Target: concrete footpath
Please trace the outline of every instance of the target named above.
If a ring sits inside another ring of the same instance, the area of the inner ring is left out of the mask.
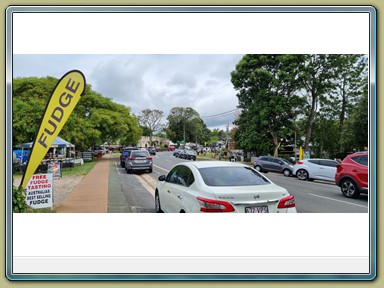
[[[82,180],[71,193],[56,210],[59,213],[108,213],[108,196],[110,161],[114,154],[107,154],[102,157],[94,167]]]

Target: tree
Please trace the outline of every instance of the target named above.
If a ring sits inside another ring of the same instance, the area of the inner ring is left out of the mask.
[[[70,117],[60,133],[61,137],[74,144],[79,149],[86,149],[92,146],[100,145],[106,142],[122,141],[119,143],[124,143],[128,141],[136,144],[142,132],[138,125],[138,118],[130,114],[130,109],[120,104],[115,103],[92,90],[91,86],[87,85],[85,91]],[[52,77],[41,78],[32,77],[28,78],[18,78],[13,80],[13,141],[14,145],[32,141],[34,140],[36,134],[48,100],[58,80]]]
[[[184,135],[186,142],[195,142],[198,137],[202,132],[204,127],[203,122],[200,117],[199,113],[190,107],[175,107],[171,109],[171,110],[167,118],[168,122],[168,127],[166,131],[168,137],[171,141],[176,142],[184,141]]]
[[[238,126],[236,133],[235,138],[240,144],[240,148],[249,151],[256,151],[260,154],[269,153],[273,152],[278,146],[282,138],[283,138],[293,130],[293,124],[295,119],[300,112],[304,102],[303,98],[298,95],[302,82],[301,68],[304,64],[305,59],[305,55],[245,55],[236,66],[236,68],[231,74],[231,80],[234,87],[238,92],[239,106],[242,110],[241,114],[235,122]]]
[[[317,150],[316,154],[322,157],[321,155],[334,155],[336,151],[345,151],[347,147],[345,146],[346,142],[343,138],[347,134],[345,123],[351,113],[355,108],[356,101],[361,97],[365,88],[368,84],[367,69],[367,58],[363,55],[336,55],[309,55],[304,69],[305,73],[303,78],[305,85],[304,93],[307,97],[307,101],[305,139],[304,147],[307,151],[312,144],[311,150]],[[319,149],[321,147],[326,147],[325,150]]]
[[[309,150],[309,145],[311,141],[312,130],[320,103],[324,96],[334,88],[333,75],[333,65],[331,61],[333,59],[331,56],[324,54],[321,55],[316,54],[312,55],[306,55],[305,65],[302,68],[303,84],[308,101],[307,108],[307,116],[306,114],[307,122],[305,132],[304,150]]]
[[[364,55],[333,55],[335,68],[335,89],[331,93],[330,98],[334,105],[332,105],[334,110],[340,112],[338,113],[339,123],[339,133],[338,137],[340,140],[338,144],[340,151],[344,151],[346,148],[343,144],[342,136],[345,130],[344,124],[351,111],[353,111],[357,102],[362,95],[367,95],[368,76],[367,75],[368,72],[367,59]]]
[[[346,151],[352,151],[354,150],[359,151],[363,151],[368,148],[369,128],[369,115],[368,113],[369,109],[368,90],[367,86],[365,92],[359,100],[354,109],[351,113],[349,118],[345,121],[345,128],[342,135],[342,144]]]
[[[146,110],[142,110],[140,115],[139,116],[139,122],[142,126],[147,128],[149,133],[150,140],[151,146],[152,144],[152,136],[154,132],[160,130],[162,127],[162,119],[164,114],[163,112],[159,110],[154,109],[156,110],[144,109]]]

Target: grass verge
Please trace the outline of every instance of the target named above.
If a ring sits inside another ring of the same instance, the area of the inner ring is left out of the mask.
[[[63,168],[62,171],[62,176],[78,176],[85,175],[89,174],[90,169],[91,171],[98,161],[99,160],[93,160],[95,161],[88,162],[84,162],[84,164],[82,165],[76,165],[75,167],[71,168]]]

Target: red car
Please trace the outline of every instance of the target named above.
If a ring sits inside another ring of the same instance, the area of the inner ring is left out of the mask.
[[[168,151],[173,151],[177,148],[174,146],[169,146],[168,149]]]
[[[347,155],[342,162],[337,165],[337,170],[335,176],[335,183],[340,187],[341,191],[345,197],[351,198],[355,198],[359,197],[360,193],[368,193],[368,152],[359,152]]]

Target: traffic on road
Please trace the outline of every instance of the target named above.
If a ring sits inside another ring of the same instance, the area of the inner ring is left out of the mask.
[[[340,188],[334,182],[321,180],[311,181],[303,181],[298,178],[293,176],[287,177],[282,173],[265,173],[261,172],[261,179],[266,179],[265,182],[278,186],[282,189],[281,195],[265,199],[262,193],[262,189],[251,195],[255,198],[244,200],[247,196],[243,196],[242,201],[232,195],[225,194],[222,199],[224,203],[207,203],[207,201],[193,201],[201,205],[198,207],[193,207],[192,211],[196,212],[205,211],[204,209],[229,209],[226,203],[238,203],[243,202],[243,211],[258,213],[285,212],[312,213],[368,213],[368,194],[362,194],[357,198],[347,198],[340,192]],[[127,204],[132,212],[152,213],[163,211],[162,207],[166,207],[169,203],[163,202],[168,200],[160,195],[167,195],[167,190],[163,191],[159,193],[159,186],[164,180],[175,166],[186,167],[191,167],[189,163],[208,162],[211,160],[191,160],[175,157],[172,151],[166,151],[151,155],[152,163],[152,170],[134,171],[128,174],[125,167],[121,167],[119,158],[117,158],[114,164],[115,168],[113,172],[117,175],[125,197]],[[280,200],[289,196],[291,196],[285,204],[281,204],[288,210],[272,208],[269,204],[263,204],[257,201],[263,201],[266,203],[275,201],[275,207],[279,206]],[[195,178],[194,182],[205,185],[203,177],[195,172],[187,176]],[[182,209],[178,211],[170,209],[169,212],[189,212]],[[174,197],[187,197],[181,194],[176,193]],[[188,183],[184,186],[186,191],[188,190]],[[229,167],[229,161],[220,161],[223,163],[227,163]],[[235,210],[241,204],[235,205]],[[184,169],[182,173],[187,173]],[[258,189],[264,185],[259,185]],[[205,199],[210,197],[201,197]],[[238,163],[230,163],[236,165]],[[212,187],[216,189],[219,187]]]

